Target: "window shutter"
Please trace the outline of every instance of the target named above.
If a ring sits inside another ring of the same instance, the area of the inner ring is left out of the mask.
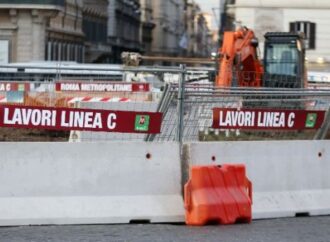
[[[296,23],[294,22],[290,22],[290,32],[295,32],[296,30]]]
[[[290,32],[304,32],[305,36],[305,39],[306,49],[315,49],[316,31],[316,24],[312,22],[306,21],[296,21],[294,22],[290,22],[289,24]]]
[[[316,48],[315,44],[316,40],[315,42],[316,30],[316,24],[314,23],[310,23],[310,29],[309,44],[309,49],[314,49]]]

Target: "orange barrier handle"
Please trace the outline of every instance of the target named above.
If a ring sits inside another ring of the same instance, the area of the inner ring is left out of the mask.
[[[251,203],[252,204],[253,203],[252,196],[252,183],[247,177],[246,179],[246,183],[249,199],[250,197]]]
[[[189,211],[191,208],[191,184],[189,180],[185,185],[184,188],[184,194],[185,196],[184,201],[184,205],[185,209]]]

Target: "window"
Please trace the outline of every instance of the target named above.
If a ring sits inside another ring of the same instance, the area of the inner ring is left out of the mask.
[[[91,20],[87,18],[86,17],[83,21],[83,30],[86,36],[86,40],[93,42],[100,42],[105,43],[107,40],[107,26],[105,21],[97,20]]]
[[[45,47],[45,60],[49,61],[52,60],[52,50],[53,42],[51,41],[47,41],[47,43]]]
[[[305,43],[306,49],[315,49],[316,30],[316,24],[312,22],[306,21],[297,21],[293,22],[290,22],[290,32],[303,32],[305,35]]]
[[[278,75],[283,75],[296,76],[297,66],[298,53],[296,48],[295,43],[289,44],[291,45],[278,43],[277,44],[273,44],[269,45],[267,50],[270,51],[267,53],[266,68],[268,73]]]

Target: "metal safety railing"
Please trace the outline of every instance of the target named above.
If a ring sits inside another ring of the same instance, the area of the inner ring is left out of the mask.
[[[109,110],[120,110],[140,112],[162,112],[163,108],[161,104],[162,92],[164,85],[164,77],[173,80],[181,78],[182,73],[186,71],[183,67],[140,67],[134,68],[112,65],[97,65],[76,65],[70,64],[64,65],[60,65],[52,64],[26,64],[0,65],[0,102],[4,105],[14,105],[42,107],[100,109]],[[81,141],[138,140],[146,140],[146,134],[130,134],[99,132],[74,132],[32,129],[0,127],[0,140],[5,141]],[[114,77],[118,76],[118,72],[121,79],[117,81]],[[90,85],[92,88],[82,88]]]
[[[21,84],[21,93],[9,91],[5,89],[0,91],[0,102],[2,95],[6,95],[7,100],[10,104],[12,100],[21,101],[20,105],[35,106],[60,107],[74,107],[159,112],[163,114],[160,134],[125,134],[84,131],[80,132],[63,132],[35,131],[27,130],[21,138],[19,131],[14,138],[9,138],[15,133],[9,128],[0,128],[0,139],[5,141],[10,140],[47,140],[47,136],[52,137],[48,140],[62,140],[83,141],[142,140],[150,142],[165,141],[207,141],[289,139],[320,139],[329,138],[329,122],[330,89],[324,88],[295,88],[295,86],[275,85],[264,88],[256,87],[238,87],[222,88],[214,86],[214,68],[188,68],[182,65],[178,67],[129,67],[106,65],[100,65],[97,70],[91,65],[54,65],[50,66],[38,65],[4,65],[0,66],[0,83],[7,84],[16,82]],[[324,111],[324,120],[321,126],[316,129],[265,129],[237,127],[221,127],[215,125],[215,110],[231,110],[272,110],[276,112],[283,110],[310,111]],[[113,74],[120,77],[120,81],[128,81],[132,83],[148,83],[153,87],[146,92],[136,92],[132,91],[122,92],[64,91],[56,90],[56,83],[61,82],[91,83],[116,81],[112,79]],[[285,83],[291,80],[273,76],[267,80],[274,83]],[[24,73],[33,78],[26,82],[21,82],[26,79],[14,79]],[[101,104],[100,99],[114,101],[110,104]],[[245,81],[254,75],[245,73]],[[44,75],[44,79],[40,78],[40,74]],[[22,88],[26,84],[29,88]],[[30,131],[31,135],[27,135]]]
[[[165,114],[163,122],[164,129],[162,133],[154,138],[158,140],[208,141],[235,140],[259,140],[304,139],[316,139],[329,137],[329,122],[330,90],[323,90],[271,88],[216,88],[212,85],[186,85],[184,91],[183,100],[179,99],[179,86],[172,87],[172,92],[177,95],[167,94],[173,98],[171,108]],[[256,110],[263,110],[277,112],[289,110],[293,112],[310,112],[319,111],[324,112],[324,121],[319,129],[306,129],[302,128],[292,129],[275,129],[269,128],[262,129],[254,127],[250,129],[214,127],[214,109]],[[181,123],[173,124],[173,116],[174,110],[181,108],[181,119],[178,118],[174,119]],[[168,126],[174,129],[180,129],[180,135],[173,136],[174,131],[168,130]],[[179,105],[180,101],[183,104]]]

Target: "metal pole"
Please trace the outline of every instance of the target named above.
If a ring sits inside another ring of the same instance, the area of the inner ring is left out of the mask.
[[[179,81],[178,98],[178,111],[177,109],[178,117],[177,138],[180,144],[180,150],[182,146],[184,127],[184,92],[186,72],[186,66],[184,65],[180,65],[181,71],[181,77]]]
[[[328,131],[330,128],[330,107],[329,107],[325,115],[325,117],[323,123],[321,127],[317,132],[314,138],[314,140],[321,140],[325,139],[326,136]]]

